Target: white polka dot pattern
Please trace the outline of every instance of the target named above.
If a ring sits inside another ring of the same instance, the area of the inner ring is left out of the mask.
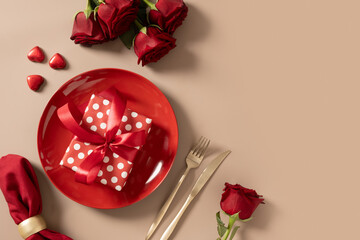
[[[107,171],[110,172],[112,172],[114,169],[112,165],[108,165],[107,167]]]
[[[124,171],[124,172],[121,173],[121,176],[124,178],[126,178],[128,174],[128,173]]]
[[[115,176],[111,178],[111,182],[113,183],[117,183],[118,182],[118,178]]]
[[[103,113],[102,112],[98,112],[97,114],[97,118],[101,119],[103,117]]]
[[[87,117],[86,120],[87,123],[92,123],[93,122],[93,118],[91,117]]]
[[[98,110],[100,106],[98,105],[100,104],[94,103],[96,104],[92,104],[94,105],[92,106],[94,110]]]
[[[121,191],[124,187],[133,167],[132,161],[135,159],[124,159],[110,150],[108,150],[104,159],[100,171],[98,172],[96,181],[102,184],[112,188],[117,191]],[[110,113],[111,103],[110,101],[99,96],[92,95],[80,124],[83,127],[91,130],[102,136],[104,136],[106,132],[108,118]],[[74,138],[66,149],[64,149],[65,154],[59,164],[72,170],[77,171],[81,163],[92,153],[97,146],[86,142],[82,142]],[[153,121],[149,118],[129,109],[126,109],[118,130],[116,134],[120,135],[123,133],[134,132],[144,130],[147,135],[150,128]],[[141,145],[135,148],[140,149]]]
[[[126,132],[127,131],[130,131],[132,128],[133,127],[129,124],[128,123],[125,127]]]
[[[124,164],[122,163],[120,163],[117,165],[118,169],[123,169],[124,168]]]
[[[103,160],[104,163],[108,163],[110,159],[108,156],[105,156]]]
[[[70,157],[67,159],[67,163],[69,164],[73,164],[74,162],[74,158]]]

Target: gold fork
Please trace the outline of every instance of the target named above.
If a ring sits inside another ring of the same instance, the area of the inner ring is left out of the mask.
[[[186,158],[186,161],[187,167],[185,171],[179,181],[161,209],[156,217],[149,230],[146,237],[146,240],[150,239],[150,238],[155,231],[167,211],[173,200],[176,194],[183,182],[190,170],[199,166],[204,158],[205,154],[206,151],[210,143],[210,140],[202,136],[194,147],[191,149]]]

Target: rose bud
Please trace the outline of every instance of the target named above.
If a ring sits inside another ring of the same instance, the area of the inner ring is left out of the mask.
[[[228,184],[230,183],[225,183],[225,187],[222,196],[220,204],[222,210],[229,215],[233,215],[239,212],[239,218],[243,220],[249,219],[253,213],[260,203],[263,203],[264,200],[261,195],[258,195],[255,190],[245,188],[238,184],[234,185]]]
[[[188,12],[188,8],[182,0],[158,0],[154,7],[150,6],[151,9],[149,13],[149,18],[150,22],[159,26],[166,32],[173,34],[177,28],[181,25],[183,21],[186,17]],[[147,2],[149,1],[144,1]]]
[[[172,49],[176,46],[175,43],[176,39],[167,33],[161,30],[158,27],[151,26],[147,27],[143,27],[135,38],[134,43],[134,50],[138,58],[138,64],[142,61],[142,66],[143,66],[151,62],[155,62],[164,56]]]
[[[72,34],[70,38],[72,41],[73,39],[76,44],[81,44],[86,46],[90,46],[94,44],[98,44],[107,41],[107,40],[104,35],[99,24],[94,18],[94,13],[92,12],[89,16],[89,18],[86,17],[84,12],[81,12],[76,15],[74,22]]]
[[[108,39],[114,39],[126,32],[129,28],[131,23],[136,19],[139,7],[140,1],[138,0],[105,0],[104,4],[100,4],[98,10],[97,14],[97,18],[103,31],[105,35]]]

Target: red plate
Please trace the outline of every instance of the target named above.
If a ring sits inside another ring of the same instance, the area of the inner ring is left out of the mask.
[[[134,203],[144,198],[154,191],[165,178],[173,163],[177,149],[178,141],[178,128],[174,113],[168,101],[161,91],[152,83],[143,77],[128,71],[117,69],[97,69],[78,75],[67,82],[56,92],[47,105],[40,120],[38,131],[38,149],[42,165],[47,175],[55,186],[69,198],[79,203],[90,207],[106,209],[123,207]],[[85,105],[93,92],[105,90],[111,86],[115,87],[120,93],[127,97],[129,108],[153,119],[152,129],[143,148],[143,152],[138,155],[134,163],[133,170],[129,177],[126,185],[122,191],[118,192],[110,188],[97,183],[90,185],[81,184],[74,181],[74,172],[58,165],[73,135],[63,127],[56,114],[56,110],[70,100],[79,105]]]

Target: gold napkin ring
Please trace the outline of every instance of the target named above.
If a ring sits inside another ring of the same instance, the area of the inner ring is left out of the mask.
[[[47,228],[45,221],[41,215],[38,215],[31,217],[21,222],[18,226],[18,230],[22,238],[25,239],[34,234],[38,232]]]

